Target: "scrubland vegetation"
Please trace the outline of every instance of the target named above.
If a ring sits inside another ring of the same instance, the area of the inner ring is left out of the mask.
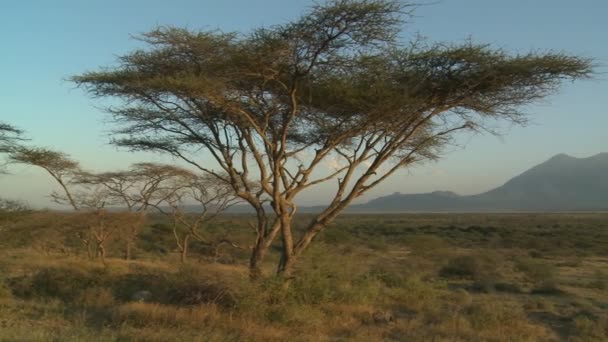
[[[170,155],[190,168],[144,162],[116,171],[85,170],[66,153],[31,144],[20,129],[0,122],[0,151],[9,163],[42,167],[60,189],[50,195],[55,202],[71,207],[75,212],[29,211],[18,203],[0,201],[0,323],[1,341],[321,341],[325,340],[494,341],[606,340],[607,215],[603,214],[551,215],[473,215],[339,216],[352,203],[400,170],[440,158],[458,135],[494,131],[495,124],[518,125],[527,122],[526,107],[557,91],[563,80],[589,79],[594,67],[592,59],[552,52],[513,53],[469,40],[459,43],[434,43],[418,35],[405,42],[399,36],[417,6],[396,0],[333,0],[314,5],[294,21],[244,32],[196,31],[175,27],[158,27],[136,37],[144,47],[119,56],[113,66],[68,77],[70,81],[97,101],[111,116],[113,145],[132,150]],[[336,190],[322,201],[328,205],[312,216],[297,214],[300,194],[323,185]],[[255,215],[228,215],[223,211],[235,203],[247,206]],[[195,203],[198,213],[186,212],[186,206]]]
[[[125,260],[120,233],[108,239],[105,266],[93,252],[90,258],[78,232],[85,228],[77,213],[16,211],[2,213],[0,236],[0,341],[201,341],[286,340],[319,341],[327,340],[392,341],[602,341],[608,339],[608,214],[544,214],[344,215],[320,235],[298,267],[288,288],[282,278],[272,275],[281,251],[277,243],[263,265],[266,277],[251,282],[248,271],[249,250],[227,244],[212,246],[193,241],[186,262],[181,262],[170,222],[165,216],[150,215],[129,260]],[[223,214],[203,231],[210,240],[230,233],[236,243],[246,244],[252,234],[249,216]],[[296,230],[306,226],[309,216],[298,216]]]

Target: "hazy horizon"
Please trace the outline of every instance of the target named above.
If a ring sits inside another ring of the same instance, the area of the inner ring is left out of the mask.
[[[99,102],[90,99],[65,79],[73,75],[113,64],[116,56],[126,53],[141,45],[129,36],[147,31],[158,25],[171,25],[193,29],[216,29],[246,32],[252,28],[286,22],[302,13],[311,1],[240,1],[224,2],[210,0],[205,2],[189,1],[164,2],[156,1],[130,1],[127,5],[116,1],[81,2],[73,1],[6,3],[0,5],[0,36],[7,50],[0,59],[0,69],[6,80],[0,86],[4,98],[0,103],[0,120],[25,130],[32,144],[54,148],[69,154],[86,168],[100,171],[126,168],[131,163],[141,161],[174,162],[171,158],[155,154],[129,153],[108,145],[110,127],[104,124],[105,114],[98,109]],[[489,43],[513,53],[534,50],[555,50],[592,58],[598,66],[596,80],[564,84],[559,93],[538,104],[527,107],[531,122],[527,127],[499,127],[508,134],[501,137],[489,135],[463,136],[457,146],[450,147],[440,161],[400,172],[358,201],[362,202],[395,192],[412,193],[451,191],[464,195],[480,193],[501,185],[514,176],[562,152],[579,159],[608,151],[608,118],[606,114],[608,86],[604,76],[608,59],[608,46],[600,44],[608,27],[603,18],[608,2],[590,0],[577,2],[542,0],[529,5],[526,1],[494,2],[475,0],[445,0],[436,4],[419,7],[414,22],[405,26],[402,35],[404,39],[418,32],[434,41],[461,41],[470,37],[477,42]],[[56,187],[49,176],[32,167],[17,165],[10,168],[12,174],[0,177],[1,197],[24,200],[36,207],[50,206],[48,194]],[[322,204],[335,186],[332,182],[301,195],[298,203],[302,205]]]

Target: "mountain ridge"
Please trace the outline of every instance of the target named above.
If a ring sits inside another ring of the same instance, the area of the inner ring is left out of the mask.
[[[373,199],[366,203],[355,206],[354,211],[382,211],[382,206],[399,211],[554,211],[608,210],[608,153],[604,152],[589,157],[577,158],[563,153],[555,155],[546,161],[534,166],[510,179],[500,186],[479,194],[465,196],[461,196],[452,192],[439,191],[423,194],[394,194]],[[444,193],[451,193],[450,200],[446,200]],[[411,203],[423,198],[424,202]]]

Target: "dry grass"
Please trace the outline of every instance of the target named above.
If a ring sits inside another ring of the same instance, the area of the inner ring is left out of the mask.
[[[428,215],[346,216],[338,220],[332,231],[318,240],[303,258],[289,291],[282,291],[281,283],[271,276],[258,283],[250,283],[247,272],[247,252],[229,249],[231,264],[217,263],[206,257],[205,250],[194,246],[189,264],[181,265],[162,229],[143,231],[136,260],[126,261],[118,258],[120,251],[109,244],[110,257],[107,266],[86,257],[76,244],[72,254],[29,247],[25,242],[45,237],[30,233],[5,239],[0,254],[0,341],[392,341],[602,341],[608,339],[608,276],[608,252],[601,243],[608,235],[607,215]],[[245,220],[229,216],[214,232],[230,229],[245,242],[248,233]],[[12,234],[19,234],[44,215],[38,214],[15,225]],[[150,291],[150,298],[143,302],[132,301],[133,294],[141,290]],[[264,268],[267,274],[272,274],[277,255],[273,252]],[[54,229],[53,244],[71,243]],[[379,312],[391,315],[392,321],[381,322],[375,318]],[[548,293],[547,283],[554,287]]]

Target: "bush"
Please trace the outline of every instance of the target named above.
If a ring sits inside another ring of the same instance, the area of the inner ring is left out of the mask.
[[[606,341],[608,338],[608,320],[604,319],[599,319],[591,317],[584,315],[578,315],[573,319],[571,333],[577,337],[572,338],[572,340],[577,341]]]
[[[77,304],[84,307],[101,308],[109,307],[115,304],[115,300],[111,290],[105,287],[90,287],[82,290],[78,295],[76,299]]]
[[[552,265],[542,261],[534,259],[525,258],[517,260],[515,264],[517,269],[525,274],[529,281],[531,281],[536,287],[533,293],[541,293],[552,294],[556,293],[557,288],[556,285],[556,268]]]
[[[347,244],[353,242],[353,236],[343,227],[330,227],[324,230],[322,234],[323,241],[329,244]]]
[[[451,259],[448,262],[445,266],[440,269],[439,276],[447,278],[461,278],[473,280],[484,283],[489,282],[493,282],[499,278],[497,270],[497,261],[493,256],[480,254],[481,255],[472,255],[458,256]]]
[[[589,282],[588,287],[601,290],[608,290],[608,275],[602,271],[596,270],[591,281]]]
[[[447,243],[441,238],[437,236],[433,235],[418,235],[409,237],[404,241],[408,248],[413,252],[417,254],[426,254],[446,247]]]
[[[66,302],[77,302],[80,292],[92,287],[98,287],[103,285],[101,270],[97,273],[92,273],[83,270],[53,267],[40,270],[32,276],[25,276],[18,278],[14,278],[9,281],[9,285],[12,291],[16,296],[26,298],[35,298],[39,297],[46,298],[56,298]]]
[[[198,305],[208,303],[216,304],[223,307],[230,308],[235,306],[238,300],[235,290],[228,281],[219,275],[212,272],[206,272],[196,267],[183,266],[178,272],[170,277],[168,281],[166,299],[168,304],[187,305]]]

